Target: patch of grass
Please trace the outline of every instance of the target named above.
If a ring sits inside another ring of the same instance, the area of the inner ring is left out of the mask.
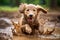
[[[0,6],[0,11],[4,11],[13,12],[18,10],[18,7],[14,7],[8,6]],[[40,5],[43,6],[45,8],[49,8],[45,5]]]
[[[18,9],[18,7],[14,7],[6,6],[0,6],[0,11],[9,11],[9,12],[13,11],[17,11]]]

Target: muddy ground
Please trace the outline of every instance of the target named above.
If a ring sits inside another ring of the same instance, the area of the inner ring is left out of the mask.
[[[60,38],[57,38],[57,39],[41,38],[41,37],[37,37],[37,36],[16,36],[14,35],[13,40],[60,40]],[[0,11],[0,17],[6,17],[11,19],[16,19],[20,17],[18,12],[4,12],[4,11]],[[59,10],[50,10],[50,11],[48,11],[48,14],[46,15],[45,16],[54,16],[54,17],[57,17],[60,18],[60,11]],[[59,34],[60,35],[60,27],[56,27],[56,30],[54,31],[55,34]],[[44,16],[44,15],[43,15]]]

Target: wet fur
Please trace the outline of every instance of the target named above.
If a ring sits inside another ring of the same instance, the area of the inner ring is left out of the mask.
[[[47,27],[47,31],[46,32],[44,31],[45,30],[43,26],[46,21],[45,21],[45,19],[42,18],[42,20],[40,19],[40,15],[39,15],[41,11],[45,14],[48,12],[44,8],[38,5],[34,5],[34,4],[22,4],[19,6],[19,12],[21,14],[21,18],[19,19],[19,25],[21,26],[19,27],[20,29],[24,34],[34,34],[35,33],[35,30],[38,30],[39,34],[51,34],[54,31],[54,27],[52,31],[49,31],[48,29],[50,29]],[[35,17],[35,19],[33,17],[34,21],[31,22],[30,21],[27,21],[28,18],[29,16],[28,14],[30,14],[30,12],[32,12],[33,16]],[[27,9],[31,10],[31,11],[27,11]],[[18,30],[18,28],[15,28],[16,30]],[[30,9],[29,7],[31,7]],[[34,12],[33,10],[35,10]],[[34,13],[36,13],[34,14]],[[39,28],[41,28],[39,29]],[[41,29],[43,29],[41,30]],[[34,9],[33,9],[34,8]],[[34,15],[35,15],[35,16]],[[17,26],[16,26],[17,27]],[[43,30],[43,31],[42,31]],[[19,32],[20,32],[20,31]]]

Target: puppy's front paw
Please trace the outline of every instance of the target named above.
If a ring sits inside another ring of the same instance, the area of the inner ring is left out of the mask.
[[[22,31],[23,32],[29,34],[33,33],[32,32],[32,30],[29,25],[25,24],[26,25],[23,25],[22,29],[21,27]]]

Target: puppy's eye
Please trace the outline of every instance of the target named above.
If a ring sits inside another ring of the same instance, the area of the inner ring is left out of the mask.
[[[29,9],[26,10],[29,11]]]
[[[34,9],[33,11],[35,11]]]

